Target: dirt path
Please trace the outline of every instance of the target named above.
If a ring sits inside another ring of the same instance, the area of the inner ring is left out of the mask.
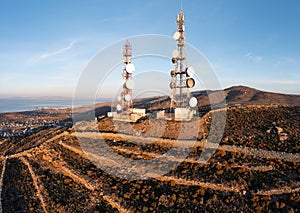
[[[93,186],[85,179],[74,173],[74,172],[67,168],[61,165],[61,161],[60,163],[54,165],[55,169],[57,172],[62,174],[71,178],[74,182],[79,183],[84,186],[88,189],[92,191],[93,191],[98,188],[100,188],[102,187],[98,184]],[[109,203],[112,207],[118,209],[118,211],[123,213],[127,213],[128,211],[122,207],[119,203],[115,202],[111,197],[107,195],[103,195],[103,199]]]
[[[240,147],[227,145],[223,145],[218,147],[219,150],[223,150],[226,151],[243,153],[244,154],[254,156],[254,158],[260,158],[273,160],[272,159],[278,160],[282,160],[290,162],[300,162],[300,154],[296,154],[281,152],[276,151],[260,150],[248,147]]]
[[[42,208],[44,212],[47,212],[46,208],[46,204],[45,203],[39,187],[38,182],[39,182],[36,175],[35,174],[29,162],[23,157],[21,157],[20,160],[27,166],[30,173],[35,187],[37,192],[37,197],[39,198],[41,205]]]
[[[119,211],[117,212],[124,213],[129,213],[129,211],[124,208],[118,203],[113,200],[110,196],[105,195],[103,196],[104,200],[105,200],[114,208],[115,208]]]
[[[84,179],[73,173],[72,171],[65,167],[61,167],[60,170],[61,173],[67,176],[68,176],[74,180],[74,181],[83,185],[88,189],[92,191],[96,190],[95,189],[95,187],[93,186]]]
[[[97,188],[102,186],[99,185],[97,186],[93,186],[90,184],[84,179],[73,173],[72,171],[65,167],[61,167],[61,173],[67,176],[68,176],[74,180],[74,181],[83,185],[88,189],[92,191],[93,191]],[[119,203],[115,202],[110,196],[104,195],[103,198],[105,200],[114,208],[118,209],[118,211],[123,213],[127,213],[128,211],[122,207]]]
[[[157,158],[161,156],[158,154],[153,153],[144,151],[135,151],[124,148],[117,147],[117,146],[110,147],[117,151],[127,154],[133,154],[137,156],[139,158],[143,158],[146,156],[150,158]],[[260,166],[236,165],[232,165],[231,168],[243,168],[247,170],[258,171],[264,172],[269,171],[275,169],[270,165]],[[63,142],[59,142],[59,144],[71,151],[76,153],[80,155],[82,157],[88,159],[88,156],[81,149],[68,145],[64,144]],[[163,159],[178,162],[184,162],[196,164],[200,163],[199,160],[189,158],[185,159],[181,159],[175,158],[171,156],[167,156]],[[114,164],[114,166],[121,166],[116,164],[116,162],[103,157],[101,157],[102,161],[103,162],[107,162],[112,161]],[[94,155],[94,159],[99,158],[97,159],[101,158],[93,154],[90,155]],[[110,164],[106,164],[106,166],[112,166],[111,162]],[[220,163],[224,166],[226,164]]]
[[[4,158],[3,162],[3,166],[1,175],[0,180],[0,213],[2,213],[3,209],[2,211],[2,193],[3,179],[6,167],[6,162],[7,158]]]
[[[62,165],[66,164],[65,162],[59,161],[53,161],[49,163],[48,164],[53,165],[49,167],[55,171],[53,172],[60,173],[71,178],[74,182],[79,183],[88,189],[92,191],[96,190],[95,189],[95,187],[91,185],[88,181],[76,174],[69,169]]]
[[[108,159],[104,157],[101,157],[91,153],[82,151],[82,150],[73,146],[68,145],[62,142],[59,142],[59,144],[73,152],[74,152],[80,155],[81,157],[86,158],[90,157],[90,156],[95,159],[100,159],[105,162],[111,162],[108,164],[106,163],[107,165],[112,166],[112,165],[116,166],[120,166],[120,164],[112,160]],[[116,146],[111,147],[111,148],[117,151],[127,154],[132,154],[136,155],[141,158],[143,158],[143,156],[147,156],[153,158],[158,158],[160,155],[154,153],[142,151],[137,151],[129,150],[125,148],[121,148]],[[173,161],[180,162],[185,161],[193,163],[199,163],[198,161],[191,159],[184,159],[172,158],[172,156],[166,156],[165,159],[168,159]]]
[[[143,158],[143,156],[146,156],[152,158],[157,158],[161,155],[153,153],[142,151],[135,151],[129,150],[125,148],[120,148],[116,146],[115,146],[111,148],[113,149],[126,154],[133,154],[137,156],[139,158]],[[267,171],[274,170],[274,169],[271,165],[265,166],[257,166],[239,165],[231,165],[230,168],[242,168],[248,170],[265,172]],[[199,164],[200,163],[199,160],[194,159],[190,158],[184,159],[175,158],[171,156],[166,156],[165,159],[168,160],[178,162],[183,162],[195,164]],[[228,166],[228,164],[220,163],[218,163],[224,166]]]
[[[53,137],[54,138],[49,139],[43,143],[39,144],[38,146],[32,147],[32,148],[15,154],[9,155],[6,157],[11,158],[19,158],[24,156],[28,156],[29,158],[31,152],[34,152],[40,149],[45,145],[49,143],[53,142],[58,139],[62,137],[67,135],[69,133],[64,132],[60,134]]]
[[[87,158],[87,155],[82,150],[77,148],[73,146],[68,145],[64,143],[61,141],[58,143],[65,148],[79,155],[84,158]]]
[[[274,170],[274,167],[270,165],[268,166],[256,166],[240,165],[233,165],[229,167],[232,168],[241,168],[251,171],[256,171],[265,172],[269,171]],[[227,163],[226,165],[228,165]]]
[[[132,143],[143,145],[157,143],[163,146],[174,146],[176,143],[176,147],[187,148],[195,146],[203,146],[203,142],[198,141],[194,140],[180,140],[166,139],[151,137],[142,137],[138,136],[128,135],[121,133],[106,133],[100,132],[102,133],[96,132],[75,132],[70,135],[77,137],[88,138],[100,140],[106,139],[104,140],[116,140],[129,141]]]
[[[199,186],[204,188],[208,188],[219,191],[235,192],[238,193],[242,190],[243,190],[242,188],[232,187],[225,186],[220,184],[216,184],[212,183],[195,181],[188,180],[172,177],[166,176],[162,176],[164,177],[160,177],[154,178],[161,181],[174,181],[175,184],[190,186]]]
[[[117,162],[110,159],[104,158],[106,157],[98,156],[96,155],[88,152],[84,152],[80,149],[74,147],[61,142],[59,142],[60,145],[69,150],[79,155],[84,158],[99,161],[97,162],[101,162],[102,165],[107,166],[119,166],[121,165]]]
[[[192,181],[182,179],[173,177],[168,177],[164,176],[162,177],[158,177],[155,179],[162,181],[175,181],[176,184],[178,184],[192,186],[200,186],[204,188],[209,188],[222,191],[222,190],[236,192],[240,192],[241,189],[231,187],[227,187],[222,185],[211,183],[204,182]],[[74,152],[82,154],[82,156],[86,158],[87,156],[80,150],[76,148],[60,143],[60,144]],[[126,151],[130,153],[133,153],[128,150],[121,149],[120,151]],[[198,163],[199,162],[195,160],[194,162]],[[157,176],[156,174],[155,176]]]
[[[266,190],[262,190],[256,193],[258,195],[273,195],[288,194],[293,193],[300,192],[300,185],[298,182],[298,185],[294,187],[285,187],[276,189]]]
[[[238,152],[260,158],[269,159],[278,159],[290,162],[300,162],[300,154],[295,154],[275,151],[261,150],[256,149],[248,147],[242,147],[227,145],[220,145],[219,147],[217,143],[215,147],[211,142],[206,144],[205,140],[195,142],[191,140],[180,140],[178,141],[169,139],[165,139],[146,137],[141,137],[135,136],[116,133],[110,133],[88,132],[77,132],[72,135],[75,136],[96,139],[119,140],[124,140],[139,144],[145,144],[158,143],[164,146],[171,146],[175,145],[179,147],[186,147],[188,148],[194,146],[200,147],[198,146],[209,148],[215,148],[221,150],[232,152]]]

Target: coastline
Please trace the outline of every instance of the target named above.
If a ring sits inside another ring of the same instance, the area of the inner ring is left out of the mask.
[[[70,98],[66,99],[58,98],[60,99],[51,98],[47,99],[41,98],[0,98],[0,114],[4,113],[25,112],[30,112],[38,110],[49,109],[53,109],[64,110],[73,108],[73,99]],[[100,103],[109,102],[112,100],[110,99],[98,99],[94,100],[88,99],[83,99],[78,102],[75,107],[83,107],[91,105],[91,103],[97,104]]]

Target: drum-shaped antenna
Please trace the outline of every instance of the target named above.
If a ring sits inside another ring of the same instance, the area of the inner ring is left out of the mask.
[[[116,107],[117,111],[121,111],[122,109],[121,105],[119,103]]]
[[[195,75],[195,71],[193,67],[188,67],[187,71],[187,75],[190,77],[193,77]]]
[[[127,80],[125,84],[126,88],[132,90],[134,88],[135,84],[135,83],[132,79],[128,79],[130,80]]]
[[[180,32],[176,31],[178,32],[175,32],[173,36],[174,40],[179,40],[181,36]]]
[[[126,67],[126,71],[129,73],[133,73],[135,71],[135,67],[134,64],[130,63],[131,64],[127,64]]]
[[[197,99],[195,97],[191,97],[189,101],[189,106],[193,108],[197,106]]]
[[[175,69],[174,71],[173,69],[170,73],[172,77],[175,77],[176,75]]]
[[[170,86],[171,89],[175,88],[176,85],[175,82],[171,82],[170,85]]]
[[[131,99],[131,95],[127,94],[124,96],[125,101],[130,101]]]
[[[188,78],[186,81],[186,86],[189,88],[191,88],[195,86],[195,82],[193,78]]]

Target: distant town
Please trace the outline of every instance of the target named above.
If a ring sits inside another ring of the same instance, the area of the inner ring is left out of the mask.
[[[44,129],[48,129],[54,127],[72,127],[71,113],[71,109],[52,109],[40,107],[36,110],[32,111],[21,112],[5,113],[0,114],[0,138],[21,137],[29,135],[37,132]]]

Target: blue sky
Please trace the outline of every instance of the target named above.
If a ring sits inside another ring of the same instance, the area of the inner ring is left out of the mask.
[[[127,37],[143,34],[158,34],[172,36],[176,29],[175,19],[180,7],[179,0],[133,0],[129,1],[113,0],[108,1],[98,0],[83,1],[71,0],[62,1],[54,0],[43,1],[33,0],[22,1],[12,0],[0,0],[0,97],[10,97],[23,96],[27,97],[58,96],[72,97],[73,93],[80,74],[89,62],[100,50],[114,42]],[[300,94],[300,1],[292,0],[183,0],[183,6],[186,18],[186,24],[187,42],[202,52],[214,67],[221,84],[224,88],[234,85],[244,85],[264,90],[285,93]]]

